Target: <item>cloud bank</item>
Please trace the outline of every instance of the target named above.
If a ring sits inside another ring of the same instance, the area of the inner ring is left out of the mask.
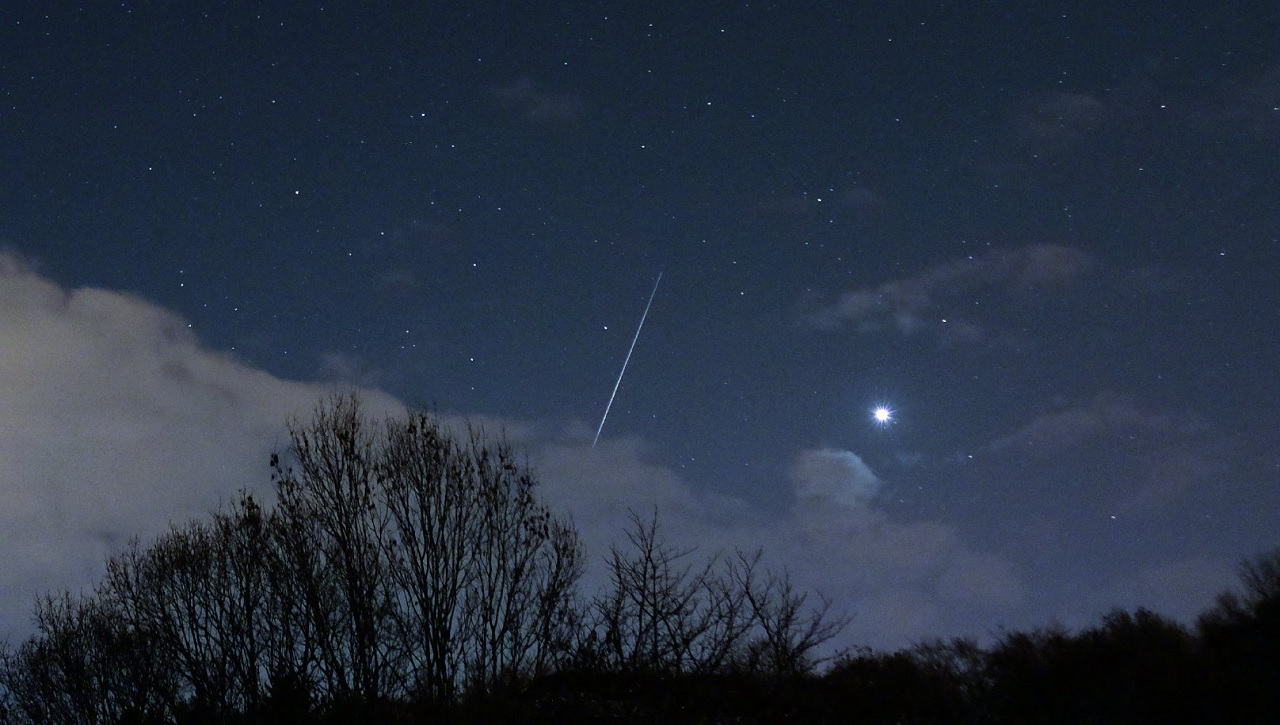
[[[768,566],[787,570],[797,584],[830,598],[836,607],[855,616],[841,643],[894,647],[944,632],[987,636],[1004,613],[1022,601],[1023,585],[1009,560],[970,547],[955,528],[937,521],[897,521],[876,504],[883,483],[856,453],[835,449],[801,450],[792,461],[786,482],[791,502],[783,511],[760,511],[746,501],[702,494],[671,470],[646,461],[644,446],[635,440],[604,441],[597,449],[563,445],[534,449],[537,468],[550,496],[570,509],[591,553],[602,554],[610,544],[621,543],[628,508],[646,516],[655,506],[668,537],[679,546],[697,546],[700,553],[763,548]]]
[[[77,589],[93,582],[105,557],[136,535],[146,537],[164,530],[168,524],[202,516],[243,489],[264,491],[269,487],[267,464],[269,452],[284,442],[286,418],[306,414],[329,389],[325,386],[284,381],[201,346],[182,318],[143,299],[99,288],[63,289],[12,256],[0,254],[0,552],[6,564],[0,586],[0,634],[25,629],[34,598],[47,590]],[[372,393],[375,405],[392,406],[390,398]]]
[[[1174,509],[1215,488],[1214,483],[1228,479],[1230,473],[1226,455],[1231,445],[1216,431],[1190,414],[1179,415],[1150,409],[1129,396],[1105,390],[1089,399],[1038,415],[1021,427],[987,445],[988,453],[1019,456],[1033,465],[1063,469],[1073,459],[1097,457],[1109,461],[1111,471],[1104,478],[1111,482],[1101,496],[1118,513],[1128,514]],[[1083,457],[1082,450],[1093,455]]]
[[[282,380],[201,345],[180,316],[137,297],[101,289],[64,289],[12,257],[0,256],[0,529],[0,550],[7,564],[0,585],[0,635],[25,636],[33,599],[45,591],[88,587],[98,578],[104,558],[136,535],[146,539],[174,523],[202,517],[242,489],[269,492],[268,456],[286,441],[285,420],[308,414],[329,386]],[[623,541],[628,509],[644,516],[657,507],[661,525],[673,543],[697,545],[701,554],[763,547],[769,566],[787,569],[800,586],[819,589],[856,619],[842,642],[890,646],[990,619],[993,611],[1018,602],[1021,586],[1009,562],[968,547],[953,527],[930,521],[896,521],[876,505],[884,484],[859,456],[847,450],[819,449],[797,452],[785,481],[791,503],[782,511],[769,511],[747,500],[707,493],[655,459],[642,440],[611,439],[592,449],[579,423],[560,429],[544,421],[476,419],[490,429],[501,428],[530,455],[551,505],[571,512],[596,567],[610,544]],[[399,404],[386,394],[365,390],[370,411],[394,410]]]
[[[1002,298],[1067,285],[1087,273],[1093,264],[1090,255],[1076,248],[1051,244],[1034,244],[1008,251],[993,250],[983,255],[937,265],[913,276],[844,292],[831,302],[820,306],[808,315],[809,322],[823,329],[836,329],[852,324],[859,332],[874,332],[894,327],[903,334],[926,333],[935,335],[944,342],[978,342],[985,339],[987,330],[974,314],[975,300],[987,294]]]

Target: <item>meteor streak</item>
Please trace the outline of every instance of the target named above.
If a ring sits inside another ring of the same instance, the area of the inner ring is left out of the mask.
[[[592,446],[594,448],[598,440],[617,392],[642,328],[662,277],[662,272],[660,272],[645,308],[620,372],[596,433]]]

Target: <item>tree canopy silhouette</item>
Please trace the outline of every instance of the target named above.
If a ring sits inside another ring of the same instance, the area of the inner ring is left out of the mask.
[[[609,589],[585,600],[577,591],[585,560],[571,520],[555,513],[537,495],[537,478],[504,438],[474,426],[449,427],[437,416],[418,410],[380,420],[370,417],[354,394],[322,400],[309,419],[289,422],[289,445],[269,459],[274,500],[267,506],[247,493],[206,520],[177,525],[145,545],[137,540],[107,561],[105,576],[88,593],[44,597],[35,608],[36,634],[14,648],[0,648],[0,711],[14,721],[48,723],[345,720],[358,714],[394,717],[492,704],[558,673],[583,672],[672,676],[747,671],[808,672],[814,662],[809,654],[845,625],[823,606],[811,611],[787,578],[758,570],[759,557],[713,555],[699,568],[683,563],[691,552],[673,549],[658,537],[657,513],[648,523],[633,514],[626,547],[615,547],[606,562],[612,578]]]
[[[311,418],[289,423],[289,445],[269,460],[275,499],[268,505],[246,494],[209,518],[176,526],[146,545],[136,540],[108,560],[104,577],[87,593],[43,596],[34,607],[35,634],[15,647],[0,643],[0,723],[344,722],[367,716],[382,722],[418,722],[436,716],[470,721],[555,722],[584,718],[656,721],[1069,722],[1273,721],[1280,717],[1280,549],[1242,563],[1239,589],[1222,594],[1191,629],[1144,609],[1108,612],[1096,626],[1072,633],[1058,626],[1002,634],[987,648],[970,639],[924,642],[898,652],[846,651],[822,668],[819,653],[850,621],[824,598],[796,590],[788,576],[763,570],[761,553],[713,552],[703,557],[665,541],[657,518],[631,514],[622,541],[603,556],[607,584],[588,598],[577,591],[585,561],[574,526],[537,497],[537,478],[504,439],[475,426],[452,427],[422,410],[380,420],[367,416],[357,396],[339,395],[320,402]]]
[[[416,411],[380,422],[368,417],[357,397],[343,394],[320,403],[311,420],[290,422],[290,446],[270,458],[276,503],[269,511],[248,494],[209,521],[176,526],[144,548],[138,541],[108,561],[106,577],[87,595],[44,598],[36,608],[37,635],[4,655],[0,678],[14,715],[35,722],[115,722],[131,718],[173,720],[195,712],[214,718],[292,711],[337,713],[410,701],[438,707],[554,668],[569,654],[582,556],[575,528],[537,498],[535,477],[504,440],[472,426],[457,434],[428,412]]]

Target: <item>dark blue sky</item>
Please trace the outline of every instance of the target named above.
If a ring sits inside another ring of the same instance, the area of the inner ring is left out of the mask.
[[[1279,263],[1280,11],[1258,2],[1012,3],[555,3],[213,3],[124,3],[102,6],[49,3],[0,10],[0,241],[18,266],[8,279],[126,294],[182,318],[205,352],[287,381],[356,383],[408,402],[530,426],[534,461],[619,505],[649,506],[609,477],[623,468],[667,480],[693,502],[674,527],[692,537],[759,538],[865,616],[867,639],[989,631],[1000,623],[1085,622],[1110,605],[1148,604],[1184,618],[1207,605],[1239,558],[1276,545],[1277,484]],[[597,461],[588,447],[658,273],[665,275],[600,440],[629,450],[626,465]],[[844,529],[808,528],[804,502],[850,507]],[[877,429],[869,413],[881,401],[896,410],[894,424]],[[812,548],[817,529],[859,546]],[[51,373],[21,384],[74,390]]]

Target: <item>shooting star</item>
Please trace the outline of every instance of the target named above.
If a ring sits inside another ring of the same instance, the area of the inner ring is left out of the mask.
[[[637,341],[661,280],[663,272],[660,272],[656,281],[632,342],[625,359],[619,375],[612,392],[593,441],[592,448],[596,446],[610,409],[617,393],[628,363]]]

